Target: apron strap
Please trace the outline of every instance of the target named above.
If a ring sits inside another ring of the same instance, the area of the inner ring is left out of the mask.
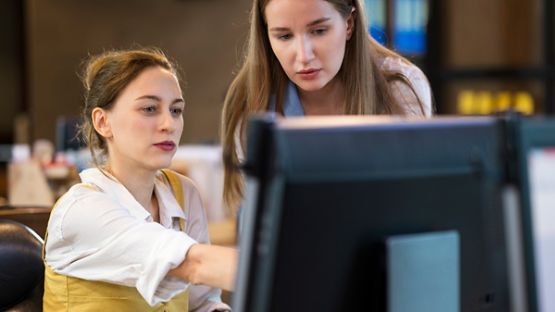
[[[183,188],[179,176],[173,171],[169,169],[161,169],[162,173],[163,173],[170,184],[173,193],[178,203],[183,210],[186,211],[184,195]],[[180,225],[181,231],[185,231],[186,225],[184,220],[180,218]]]

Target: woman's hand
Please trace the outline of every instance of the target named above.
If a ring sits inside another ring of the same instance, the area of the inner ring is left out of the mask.
[[[194,284],[200,284],[223,289],[229,291],[233,290],[238,259],[238,251],[233,248],[212,245],[198,244],[194,244],[189,250],[182,264],[168,273],[171,275],[179,277]]]

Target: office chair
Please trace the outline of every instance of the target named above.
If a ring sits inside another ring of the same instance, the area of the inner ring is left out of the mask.
[[[26,226],[17,222],[0,218],[0,311],[22,312],[29,311],[42,311],[42,302],[44,278],[44,266],[41,254],[42,252],[43,241],[33,230]]]

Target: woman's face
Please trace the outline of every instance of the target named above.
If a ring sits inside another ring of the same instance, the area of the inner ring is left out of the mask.
[[[346,42],[351,36],[353,25],[353,18],[352,14],[345,20],[330,2],[322,0],[271,0],[264,9],[268,28],[268,35],[271,46],[274,53],[289,79],[301,89],[308,92],[320,90],[335,78],[341,67],[345,53]]]
[[[124,89],[117,98],[112,109],[106,112],[105,126],[108,131],[106,137],[109,153],[109,161],[111,166],[126,166],[130,170],[138,169],[157,170],[161,168],[168,167],[179,143],[183,128],[183,119],[182,114],[184,107],[184,102],[178,81],[174,74],[167,70],[157,66],[153,66],[145,69]]]

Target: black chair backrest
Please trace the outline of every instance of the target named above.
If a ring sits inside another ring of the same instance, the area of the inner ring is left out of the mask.
[[[26,226],[17,222],[0,218],[0,312],[8,309],[11,311],[38,311],[42,310],[42,302],[44,275],[44,266],[42,258],[42,251],[43,241],[35,232]]]

